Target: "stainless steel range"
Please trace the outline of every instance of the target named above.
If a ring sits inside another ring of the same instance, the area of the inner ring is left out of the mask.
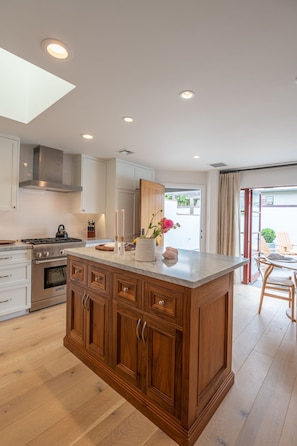
[[[67,238],[58,237],[54,238],[24,239],[21,241],[33,245],[32,252],[32,270],[31,301],[32,303],[30,311],[33,311],[60,303],[66,302],[66,279],[67,257],[65,253],[66,248],[85,246],[85,242],[81,239],[71,238],[67,236]]]

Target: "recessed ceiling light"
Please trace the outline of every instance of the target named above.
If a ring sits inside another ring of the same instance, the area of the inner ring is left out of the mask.
[[[125,120],[123,121],[127,123],[132,123],[134,120],[134,118],[129,116],[125,116],[121,119]]]
[[[42,41],[42,48],[46,51],[53,57],[57,58],[58,59],[65,59],[69,57],[69,50],[63,42],[53,39],[46,39]]]
[[[92,140],[93,138],[94,137],[90,134],[81,134],[81,137],[87,140]]]
[[[195,94],[196,93],[190,90],[183,90],[185,91],[181,91],[179,95],[184,99],[192,99],[194,96]]]
[[[201,157],[198,155],[194,155],[193,158],[195,159],[199,159]]]

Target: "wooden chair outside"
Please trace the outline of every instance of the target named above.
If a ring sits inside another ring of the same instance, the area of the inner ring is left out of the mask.
[[[271,251],[268,245],[263,236],[261,236],[260,247],[260,252],[264,254],[266,256],[268,256],[271,252]]]
[[[255,260],[262,278],[262,286],[259,306],[258,310],[258,314],[262,313],[261,312],[264,296],[266,296],[283,300],[287,300],[289,303],[289,307],[291,310],[291,320],[295,322],[295,284],[290,275],[288,277],[272,275],[272,273],[275,267],[266,258],[256,257]]]
[[[277,232],[276,235],[276,246],[277,252],[285,254],[293,255],[297,255],[297,245],[292,244],[288,232]]]

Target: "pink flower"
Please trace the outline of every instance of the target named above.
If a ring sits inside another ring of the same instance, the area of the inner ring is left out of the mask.
[[[175,229],[181,225],[178,223],[175,224],[171,219],[168,219],[164,217],[161,218],[160,221],[155,224],[154,225],[153,220],[159,212],[163,212],[161,210],[154,214],[153,214],[147,230],[145,234],[143,232],[143,236],[151,238],[156,238],[159,236],[161,236],[166,233],[171,229]],[[152,231],[151,235],[148,234],[151,229]]]
[[[170,219],[163,218],[163,220],[162,218],[160,222],[161,224],[162,229],[164,232],[168,232],[174,225],[174,222]]]

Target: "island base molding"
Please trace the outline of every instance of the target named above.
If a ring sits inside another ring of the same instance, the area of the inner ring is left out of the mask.
[[[180,421],[171,416],[167,413],[160,409],[160,407],[151,403],[136,389],[111,371],[109,367],[102,364],[101,365],[94,363],[92,356],[87,354],[85,350],[81,349],[66,336],[64,339],[64,346],[70,351],[88,367],[131,404],[177,443],[181,446],[193,446],[217,409],[234,383],[234,373],[231,371],[226,377],[223,383],[205,407],[193,424],[188,430],[181,425]]]

